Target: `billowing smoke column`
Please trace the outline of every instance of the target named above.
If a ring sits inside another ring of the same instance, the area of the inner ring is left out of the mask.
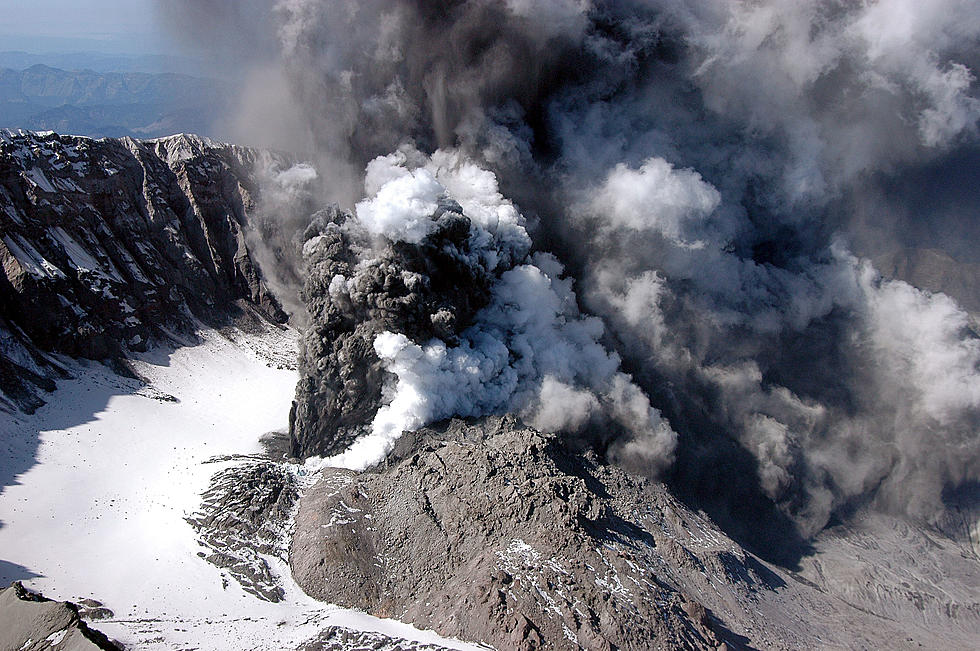
[[[846,2],[687,0],[461,0],[453,2],[283,0],[251,25],[271,48],[250,74],[288,88],[281,114],[301,117],[329,199],[353,209],[353,217],[322,219],[307,245],[311,275],[306,290],[316,324],[319,301],[387,315],[357,339],[356,358],[374,360],[358,375],[299,390],[353,396],[364,378],[377,382],[384,408],[372,415],[343,400],[358,418],[296,411],[302,453],[332,453],[356,440],[349,455],[374,459],[399,427],[456,414],[511,409],[547,429],[587,430],[596,418],[621,424],[617,438],[600,442],[600,450],[621,463],[663,471],[674,443],[660,411],[678,434],[668,481],[724,523],[763,521],[773,503],[806,534],[820,529],[833,515],[869,505],[941,522],[950,496],[974,494],[980,477],[980,354],[975,317],[960,307],[969,289],[952,298],[936,291],[977,285],[941,283],[977,263],[977,147],[980,4],[974,0]],[[424,308],[403,327],[402,308],[357,298],[358,273],[408,287],[416,276],[457,287],[457,280],[419,271],[419,256],[454,247],[471,297],[465,301],[444,288],[416,292]],[[914,260],[925,251],[947,266],[916,276],[934,292],[879,275],[872,260]],[[553,251],[576,279],[579,306],[556,258],[534,253],[516,209],[501,193],[521,206],[538,249]],[[209,3],[214,25],[253,14],[250,3]],[[244,102],[238,125],[259,125],[262,103]],[[551,345],[577,351],[567,366],[546,357]],[[325,423],[339,433],[337,449],[301,442],[323,440]],[[307,333],[307,361],[315,367],[321,351]]]
[[[580,314],[570,281],[553,255],[533,253],[522,215],[499,193],[496,178],[456,152],[438,151],[430,158],[409,147],[369,163],[365,183],[368,197],[356,205],[352,216],[334,212],[331,219],[308,230],[304,250],[310,271],[305,290],[313,318],[304,340],[305,377],[299,389],[292,430],[300,452],[340,452],[325,462],[361,470],[382,460],[402,433],[451,416],[475,417],[496,413],[518,413],[540,429],[578,434],[589,426],[615,434],[615,446],[644,453],[648,472],[658,472],[670,464],[676,436],[631,378],[619,370],[620,359],[598,343],[604,330],[601,320]],[[352,384],[342,379],[346,373],[362,379]]]

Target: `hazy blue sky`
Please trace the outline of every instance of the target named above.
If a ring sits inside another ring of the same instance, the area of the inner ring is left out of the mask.
[[[159,26],[153,7],[156,0],[0,0],[0,50],[21,50],[33,53],[88,51],[111,53],[174,53],[178,50]]]

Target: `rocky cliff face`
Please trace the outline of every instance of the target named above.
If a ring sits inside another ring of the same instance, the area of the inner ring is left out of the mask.
[[[254,308],[280,323],[287,317],[266,285],[246,242],[247,217],[258,201],[253,175],[261,153],[184,134],[145,142],[131,139],[101,140],[44,133],[2,131],[0,135],[0,359],[0,408],[32,410],[43,403],[43,392],[61,372],[50,352],[97,359],[120,358],[130,350],[144,350],[149,340],[190,326],[197,320],[216,326],[238,310]]]

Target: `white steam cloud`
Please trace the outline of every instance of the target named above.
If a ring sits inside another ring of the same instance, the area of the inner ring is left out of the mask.
[[[637,171],[621,163],[609,173],[604,183],[592,194],[589,209],[613,226],[622,226],[637,230],[656,230],[665,237],[678,243],[688,242],[689,233],[697,233],[701,222],[720,205],[721,197],[717,190],[701,178],[700,174],[692,170],[676,170],[665,160],[656,157],[646,160]]]
[[[538,253],[530,256],[530,241],[517,208],[500,194],[494,175],[451,152],[438,151],[429,159],[405,147],[398,153],[376,159],[368,165],[366,187],[372,195],[356,205],[356,225],[385,240],[418,243],[438,226],[433,217],[441,200],[455,200],[471,222],[469,241],[472,261],[503,272],[492,281],[490,303],[476,314],[472,324],[461,333],[458,344],[450,346],[440,339],[417,343],[401,333],[383,332],[374,339],[374,348],[383,365],[395,378],[367,433],[345,452],[324,462],[361,470],[382,461],[402,433],[451,416],[472,417],[495,413],[519,413],[543,431],[579,432],[592,421],[617,423],[628,435],[627,447],[646,450],[645,472],[657,473],[669,466],[677,436],[643,393],[619,367],[620,358],[602,347],[603,323],[597,318],[580,314],[570,280],[554,256]],[[332,292],[358,283],[355,277],[330,286]]]

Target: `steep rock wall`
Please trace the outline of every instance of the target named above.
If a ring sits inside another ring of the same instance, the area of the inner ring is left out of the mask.
[[[253,176],[260,152],[186,135],[143,141],[128,139],[93,139],[44,133],[2,131],[0,135],[0,351],[0,408],[32,410],[43,403],[43,393],[60,372],[50,352],[94,359],[117,359],[171,330],[190,328],[196,320],[218,326],[238,309],[254,307],[270,319],[282,322],[287,317],[265,283],[246,242],[247,215],[256,207],[258,189]]]

